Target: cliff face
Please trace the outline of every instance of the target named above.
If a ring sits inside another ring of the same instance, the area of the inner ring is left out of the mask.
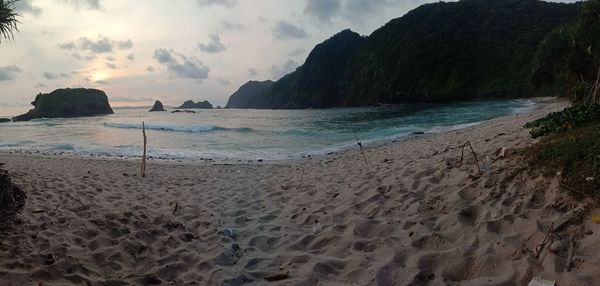
[[[265,81],[250,81],[243,85],[234,93],[230,97],[226,106],[226,108],[263,108],[266,93],[270,90],[274,82],[270,80]]]
[[[301,67],[274,83],[271,87],[246,96],[252,100],[244,101],[240,92],[234,93],[236,108],[310,108],[373,105],[380,103],[423,102],[519,97],[532,94],[528,81],[532,67],[535,52],[546,35],[555,28],[575,20],[579,14],[581,4],[550,3],[536,0],[464,0],[457,2],[443,2],[423,5],[402,17],[392,20],[366,38],[348,30],[343,31],[315,47]]]
[[[88,89],[80,88],[68,89],[58,89],[48,94],[38,94],[32,104],[35,108],[26,113],[13,118],[14,121],[26,121],[37,118],[77,117],[92,116],[99,115],[112,114],[113,111],[109,103],[107,95],[103,91],[95,89]]]

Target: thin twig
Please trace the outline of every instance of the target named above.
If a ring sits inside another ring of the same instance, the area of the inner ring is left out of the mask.
[[[60,203],[59,202],[53,211],[54,214],[60,206],[62,204]]]
[[[540,255],[543,249],[548,242],[550,237],[553,232],[554,227],[554,223],[553,221],[542,243],[538,244],[535,249],[536,251],[535,259],[539,258]]]
[[[476,153],[469,140],[462,145],[461,158],[459,167],[462,166],[464,157],[464,148],[468,145],[470,148],[475,159],[480,176],[481,174],[482,176],[482,172],[479,165]]]
[[[368,165],[366,157],[363,151],[363,147],[361,142],[359,141],[355,131],[353,131],[354,136],[357,142],[357,144],[359,147],[364,160],[366,165]]]
[[[176,212],[178,208],[178,202],[176,202],[176,204],[172,214],[175,215]]]

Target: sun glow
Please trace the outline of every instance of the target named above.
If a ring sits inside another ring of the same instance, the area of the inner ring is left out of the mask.
[[[93,80],[94,82],[99,81],[105,80],[109,78],[109,77],[108,73],[101,71],[95,71],[93,75]]]

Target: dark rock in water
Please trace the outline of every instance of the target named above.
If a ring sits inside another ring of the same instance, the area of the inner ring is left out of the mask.
[[[213,107],[211,103],[207,101],[206,100],[195,103],[191,100],[187,100],[189,101],[185,101],[181,106],[177,107],[177,109],[213,109]]]
[[[152,112],[167,111],[164,108],[163,104],[160,101],[156,100],[153,106],[149,111]]]
[[[422,131],[416,131],[418,132],[413,132],[412,135],[422,135],[426,133]]]
[[[11,119],[7,118],[0,118],[0,123],[4,123],[11,122]]]
[[[25,114],[14,117],[12,121],[28,121],[32,119],[39,118],[79,117],[101,115],[114,113],[109,103],[107,95],[103,91],[95,89],[76,88],[74,89],[67,88],[65,89],[58,89],[48,94],[38,94],[32,104],[36,107]]]
[[[175,110],[170,113],[196,113],[195,111],[189,110]]]

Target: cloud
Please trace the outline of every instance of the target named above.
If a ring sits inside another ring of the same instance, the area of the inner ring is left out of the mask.
[[[45,72],[41,75],[45,78],[49,80],[59,79],[59,75],[52,73],[48,72]]]
[[[22,71],[20,68],[14,65],[9,65],[11,66],[0,66],[0,81],[11,81],[15,79],[16,79],[18,73]]]
[[[223,78],[217,78],[216,81],[220,84],[224,86],[227,86],[231,84],[232,83],[228,80]]]
[[[330,24],[331,22],[331,18],[335,16],[339,13],[341,9],[340,0],[307,0],[306,5],[304,9],[304,14],[308,15],[316,19],[320,22]],[[363,2],[368,2],[371,0],[363,0]]]
[[[70,5],[77,9],[79,9],[100,10],[101,8],[100,0],[57,0],[57,2]]]
[[[15,10],[18,14],[27,13],[31,13],[34,17],[38,17],[42,12],[42,10],[40,7],[32,5],[30,0],[21,0],[14,3]]]
[[[206,44],[200,43],[198,46],[200,50],[209,53],[218,53],[224,51],[226,48],[224,44],[220,41],[220,38],[218,34],[212,34],[208,36],[210,37],[208,44]]]
[[[33,87],[36,88],[43,88],[47,87],[47,85],[43,83],[39,83],[35,86]]]
[[[302,48],[297,48],[299,49],[296,49],[288,53],[289,56],[292,57],[296,57],[300,56],[305,53],[306,50]]]
[[[296,68],[301,65],[293,60],[289,60],[281,66],[277,66],[273,65],[271,68],[271,73],[273,77],[275,80],[279,79],[288,74],[296,70]]]
[[[155,67],[149,66],[145,69],[149,72],[154,72],[155,69],[153,68]]]
[[[230,8],[234,7],[237,3],[237,0],[197,0],[198,4],[203,7],[208,6],[221,6],[225,7]]]
[[[256,77],[260,75],[260,73],[257,69],[253,68],[251,68],[247,70],[247,75],[251,77]]]
[[[174,78],[193,79],[200,81],[208,78],[210,69],[200,61],[198,59],[180,54],[172,50],[160,49],[155,49],[153,58],[157,60],[158,63],[166,67],[171,77]]]
[[[115,69],[117,68],[116,64],[110,62],[106,62],[108,63],[105,63],[106,67],[110,68],[111,69]]]
[[[220,21],[221,26],[220,30],[223,31],[233,30],[234,31],[239,31],[244,29],[244,26],[240,24],[235,24],[228,21],[223,21]]]
[[[105,80],[98,80],[94,82],[97,84],[102,85],[110,84],[109,83],[109,82]]]
[[[127,55],[127,59],[131,61],[135,60],[135,54],[133,53],[131,53]]]
[[[59,73],[44,72],[42,75],[42,77],[46,78],[48,80],[53,80],[61,78],[69,78],[71,75],[68,73],[64,72],[57,74]],[[71,74],[77,74],[75,73],[71,72],[73,73]]]
[[[86,37],[82,37],[76,41],[68,42],[59,44],[59,48],[65,50],[87,51],[95,54],[112,53],[116,47],[116,49],[124,50],[129,49],[133,46],[133,42],[129,39],[122,41],[116,41],[107,37],[103,36],[99,36],[97,40],[92,40]],[[82,57],[78,54],[73,54],[73,56],[77,58],[77,56]]]
[[[121,50],[124,50],[129,49],[133,47],[133,42],[129,39],[122,41],[117,41],[116,44],[117,48]]]
[[[296,26],[284,20],[280,20],[272,30],[273,36],[277,39],[299,39],[306,38],[309,36],[306,32],[302,27]]]
[[[116,60],[114,56],[107,56],[104,58],[108,61],[114,62]]]
[[[390,7],[398,4],[402,1],[388,0],[347,0],[344,5],[344,9],[343,13],[345,18],[352,22],[359,24],[363,24],[366,20],[371,18],[376,15],[382,14],[384,10]]]

